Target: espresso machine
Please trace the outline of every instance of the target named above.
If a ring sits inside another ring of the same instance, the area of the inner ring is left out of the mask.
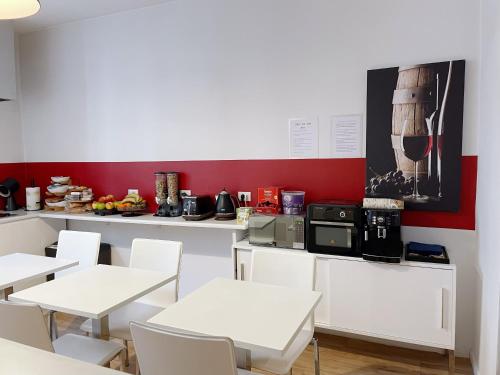
[[[156,194],[155,199],[158,206],[155,216],[166,217],[176,217],[182,215],[182,204],[179,189],[179,173],[175,172],[155,172],[155,188]]]
[[[362,254],[364,260],[392,263],[400,263],[403,251],[403,244],[401,238],[401,223],[400,210],[392,209],[364,209],[364,240]]]

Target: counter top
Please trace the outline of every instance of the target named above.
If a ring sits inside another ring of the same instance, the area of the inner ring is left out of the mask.
[[[413,267],[428,268],[447,269],[452,270],[457,267],[453,264],[447,264],[424,262],[407,261],[402,259],[400,263],[394,263],[372,262],[370,263],[377,264],[388,265]],[[253,245],[249,243],[248,239],[246,239],[235,243],[233,246],[234,249],[246,250],[251,251],[255,249],[263,249],[283,251],[298,252],[303,252],[308,250],[285,249],[287,248],[268,247]],[[318,258],[327,259],[336,259],[340,260],[347,261],[370,262],[359,257],[354,257],[338,255],[320,254],[314,253]]]
[[[200,228],[225,229],[234,230],[248,230],[248,225],[237,224],[236,220],[218,221],[213,218],[200,221],[187,221],[180,217],[157,217],[152,214],[145,214],[141,216],[133,217],[124,217],[118,214],[114,215],[103,216],[95,215],[94,213],[72,214],[64,212],[44,211],[35,211],[29,212],[22,210],[10,212],[13,216],[0,218],[0,224],[9,223],[23,220],[39,218],[85,221],[111,223],[170,226],[177,227]]]
[[[200,228],[224,229],[237,230],[245,230],[249,227],[246,225],[237,224],[236,220],[218,221],[212,218],[200,221],[187,221],[180,217],[157,217],[152,214],[145,214],[141,216],[133,217],[124,217],[120,215],[114,215],[100,216],[92,213],[78,214],[71,214],[64,212],[58,212],[42,211],[38,214],[40,218],[60,219],[67,220],[89,221],[94,222],[117,223],[132,224],[153,225],[181,227]]]

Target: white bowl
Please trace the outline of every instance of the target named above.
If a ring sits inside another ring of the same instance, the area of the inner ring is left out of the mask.
[[[65,193],[67,192],[69,188],[68,185],[51,185],[47,187],[47,190],[51,193],[56,194]]]
[[[66,206],[66,202],[65,201],[55,202],[47,202],[46,200],[45,204],[49,207],[64,207]]]
[[[55,176],[51,177],[52,182],[59,184],[67,184],[69,182],[70,178],[69,176]]]

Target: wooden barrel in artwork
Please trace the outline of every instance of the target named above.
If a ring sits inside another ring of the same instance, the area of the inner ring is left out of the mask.
[[[397,168],[402,171],[405,177],[409,177],[414,175],[414,161],[406,157],[403,152],[401,146],[401,135],[405,119],[409,120],[410,134],[419,135],[426,134],[427,127],[425,119],[435,110],[435,75],[431,65],[414,65],[416,66],[404,67],[399,68],[397,84],[393,97],[392,136],[392,143],[394,151]],[[422,160],[418,162],[418,176],[427,176],[428,168],[428,156]]]

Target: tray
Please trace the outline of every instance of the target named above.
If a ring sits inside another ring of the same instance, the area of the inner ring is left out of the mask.
[[[446,250],[443,246],[443,253],[444,257],[438,257],[423,255],[409,255],[408,252],[408,245],[406,245],[404,250],[405,260],[410,261],[422,262],[433,263],[446,264],[450,264],[450,260]]]
[[[204,214],[196,215],[182,215],[183,218],[187,221],[199,221],[207,219],[213,216],[214,215],[214,211],[210,211],[210,212]]]
[[[105,209],[99,210],[95,209],[94,212],[94,214],[101,216],[114,215],[118,213],[116,209]]]

